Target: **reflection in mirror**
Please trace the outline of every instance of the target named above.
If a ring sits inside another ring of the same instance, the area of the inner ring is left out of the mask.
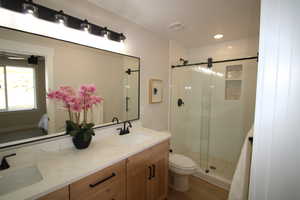
[[[0,28],[0,76],[0,144],[26,139],[44,136],[56,135],[65,131],[65,122],[69,116],[63,106],[46,98],[47,92],[58,89],[61,86],[70,86],[77,89],[80,85],[89,84],[93,84],[97,87],[96,95],[100,96],[105,100],[100,104],[93,108],[93,112],[89,113],[89,118],[97,125],[102,125],[110,123],[115,116],[121,121],[139,119],[139,59],[134,57],[118,54],[67,42],[3,28]]]

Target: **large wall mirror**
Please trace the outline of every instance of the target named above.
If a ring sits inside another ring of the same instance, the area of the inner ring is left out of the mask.
[[[93,109],[89,116],[97,126],[112,125],[112,119],[116,117],[119,121],[134,120],[139,119],[139,88],[140,62],[139,58],[115,53],[58,40],[15,30],[7,29],[2,27],[0,30],[0,147],[7,144],[18,141],[35,138],[47,138],[52,136],[63,135],[65,130],[65,121],[67,118],[67,113],[63,107],[53,102],[46,98],[46,94],[51,90],[55,90],[61,86],[69,86],[76,88],[83,84],[94,84],[97,89],[96,94],[102,97],[104,101]]]

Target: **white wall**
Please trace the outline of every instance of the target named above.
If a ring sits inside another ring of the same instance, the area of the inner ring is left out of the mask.
[[[258,82],[257,103],[255,121],[253,155],[250,191],[250,200],[293,200],[300,199],[300,178],[299,173],[300,163],[299,148],[300,136],[299,132],[300,124],[300,91],[299,87],[300,83],[300,37],[300,28],[299,24],[300,18],[299,12],[300,8],[300,1],[296,0],[262,0],[260,46],[260,56],[258,78]]]
[[[188,53],[188,57],[190,61],[190,63],[201,62],[206,62],[208,58],[212,57],[214,61],[215,60],[231,59],[245,57],[249,57],[256,56],[258,51],[258,38],[256,37],[251,37],[253,38],[248,38],[237,40],[225,42],[222,42],[212,45],[203,46],[199,48],[195,48],[189,49]]]
[[[168,114],[168,77],[169,51],[168,40],[160,37],[149,31],[139,26],[94,5],[82,0],[65,0],[59,1],[37,0],[36,2],[49,7],[59,10],[64,10],[64,12],[84,19],[86,18],[90,21],[97,24],[108,27],[113,30],[125,33],[127,39],[125,42],[125,49],[118,51],[125,53],[141,57],[141,118],[144,126],[151,128],[160,130],[167,129]],[[150,78],[156,78],[164,80],[164,101],[162,104],[148,105],[148,82]],[[36,33],[47,34],[47,26],[52,26],[45,22],[38,27],[31,26],[35,23],[23,25],[26,21],[26,18],[22,23],[6,16],[1,18],[0,25],[8,25],[12,27],[23,27],[23,30],[30,31],[33,27]],[[90,37],[89,41],[84,37],[79,37],[75,38],[70,34],[78,35],[75,30],[69,31],[70,35],[61,35],[62,38],[66,39],[71,38],[79,43],[88,43],[101,48],[100,44],[97,46],[97,42]]]
[[[171,121],[172,123],[171,114],[172,114],[171,111],[172,107],[171,103],[172,89],[172,73],[171,66],[180,64],[179,59],[181,58],[186,59],[188,54],[188,49],[176,41],[170,40],[169,43],[169,70],[168,68],[169,72],[169,101],[168,120],[168,130],[171,130]]]
[[[188,53],[188,48],[185,47],[179,43],[175,41],[171,40],[169,42],[169,59],[170,65],[176,65],[180,64],[179,61],[180,58],[187,59]]]

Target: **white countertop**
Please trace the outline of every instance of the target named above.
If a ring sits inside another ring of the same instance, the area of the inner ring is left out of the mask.
[[[18,164],[18,168],[35,165],[37,166],[43,178],[40,182],[34,184],[7,194],[0,197],[1,200],[35,199],[68,185],[71,183],[125,159],[148,148],[157,144],[170,138],[170,134],[167,132],[161,132],[139,127],[134,127],[129,135],[119,136],[117,132],[113,134],[106,131],[106,133],[101,133],[101,129],[96,131],[97,137],[93,138],[92,142],[88,149],[82,150],[77,150],[73,147],[62,149],[58,151],[45,151],[39,152],[38,156],[35,160],[34,163]],[[11,170],[15,170],[13,166]],[[110,132],[115,129],[114,127]]]

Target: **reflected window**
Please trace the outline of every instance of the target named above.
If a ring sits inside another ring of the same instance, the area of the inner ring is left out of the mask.
[[[7,66],[2,66],[0,69],[0,110],[3,112],[15,111],[26,110],[31,110],[36,108],[36,104],[35,69],[31,67]]]

